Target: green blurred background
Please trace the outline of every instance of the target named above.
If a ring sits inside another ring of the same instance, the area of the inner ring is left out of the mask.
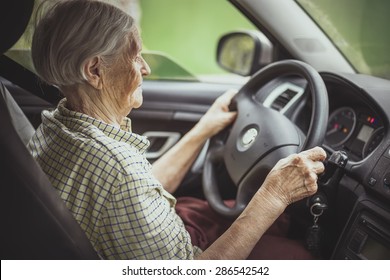
[[[140,0],[141,12],[141,34],[143,41],[145,50],[158,50],[167,54],[194,74],[205,74],[226,73],[216,64],[216,51],[218,38],[223,34],[229,31],[240,29],[256,29],[251,23],[238,12],[238,10],[225,0]]]

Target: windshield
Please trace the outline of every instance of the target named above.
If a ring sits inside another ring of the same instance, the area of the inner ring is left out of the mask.
[[[390,56],[389,52],[390,44],[390,35],[388,28],[390,25],[390,0],[296,0],[317,23],[356,70],[357,72],[385,78],[390,78]]]

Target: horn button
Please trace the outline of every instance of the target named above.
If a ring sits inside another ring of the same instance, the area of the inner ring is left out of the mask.
[[[241,134],[241,138],[240,136],[238,142],[238,147],[237,147],[239,151],[244,151],[251,147],[255,141],[259,133],[259,129],[256,127],[250,127],[245,129],[244,129]]]

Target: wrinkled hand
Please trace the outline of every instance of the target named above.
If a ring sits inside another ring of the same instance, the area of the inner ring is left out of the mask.
[[[317,183],[318,175],[324,171],[324,166],[322,162],[326,157],[325,151],[321,147],[316,147],[309,150],[304,151],[298,154],[291,155],[286,158],[280,160],[274,167],[268,175],[263,185],[266,189],[264,191],[268,192],[274,203],[281,203],[285,207],[290,204],[297,201],[314,194],[317,190]]]
[[[209,138],[215,135],[226,127],[234,121],[237,115],[237,112],[230,112],[228,107],[233,97],[237,94],[237,90],[232,89],[227,91],[223,94],[217,98],[213,104],[206,113],[200,120],[197,125],[199,129],[205,136],[205,138]]]

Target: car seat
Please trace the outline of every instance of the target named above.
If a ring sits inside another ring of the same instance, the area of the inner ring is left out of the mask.
[[[11,259],[100,259],[87,237],[50,182],[45,174],[26,148],[26,144],[33,134],[34,129],[16,103],[7,89],[0,81],[0,177],[1,199],[1,220],[2,224],[0,253],[2,260]],[[0,39],[0,48],[1,54],[13,45],[24,31],[33,10],[33,1],[2,0],[0,6]]]

